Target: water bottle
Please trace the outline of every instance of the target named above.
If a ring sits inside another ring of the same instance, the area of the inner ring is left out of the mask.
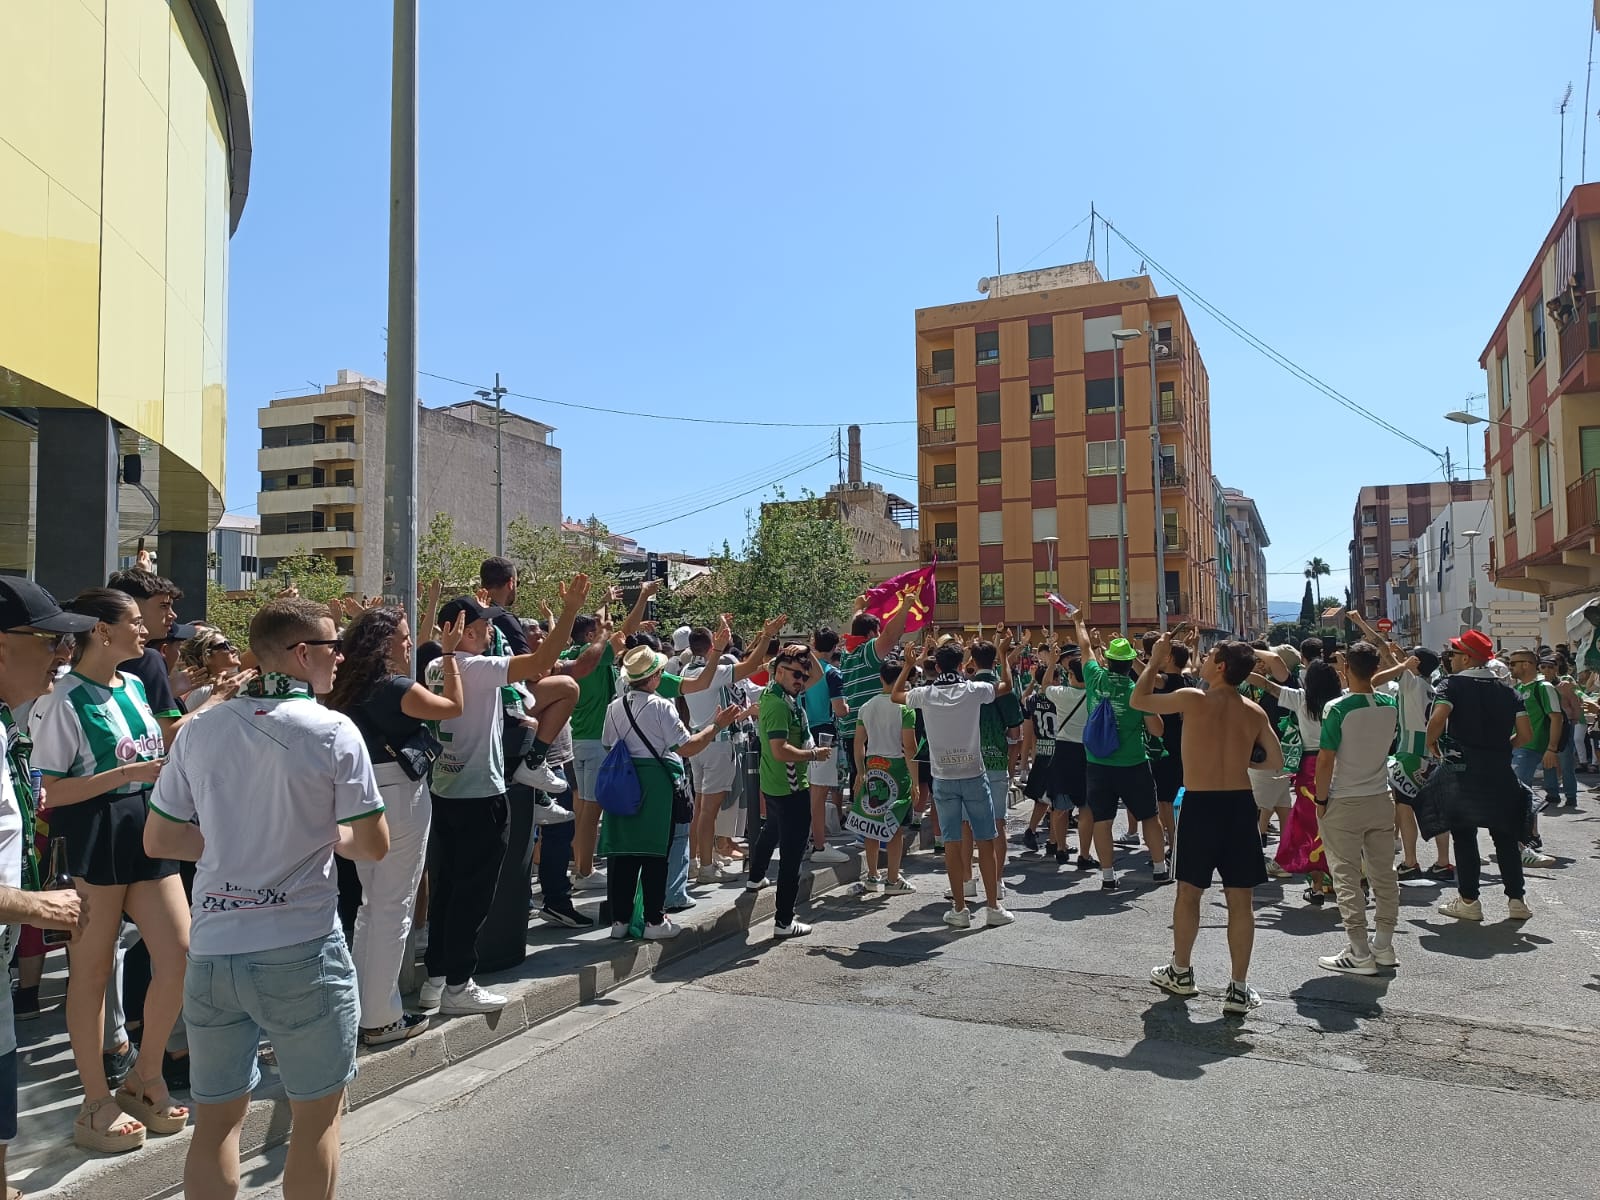
[[[59,837],[50,839],[48,872],[43,884],[43,891],[72,890],[73,884],[67,865],[65,839]],[[71,941],[71,931],[52,929],[41,930],[42,942],[46,948],[65,945]]]
[[[1173,806],[1175,815],[1181,807],[1185,794],[1186,788],[1181,785],[1175,796]]]

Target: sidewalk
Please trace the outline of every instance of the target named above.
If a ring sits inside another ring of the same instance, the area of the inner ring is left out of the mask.
[[[772,887],[751,895],[740,882],[693,890],[696,908],[673,918],[685,928],[678,938],[662,943],[610,940],[607,925],[599,923],[603,894],[577,894],[579,910],[598,921],[594,930],[556,929],[534,916],[529,919],[527,960],[516,970],[481,976],[479,981],[511,997],[507,1008],[495,1014],[433,1019],[427,1032],[404,1043],[359,1053],[360,1074],[348,1090],[351,1110],[473,1055],[669,962],[772,918],[776,897]],[[7,1156],[10,1183],[34,1200],[138,1200],[176,1194],[190,1134],[150,1138],[143,1149],[120,1156],[87,1155],[72,1144],[72,1124],[82,1101],[65,1031],[62,1004],[66,976],[63,956],[53,955],[41,991],[41,1018],[19,1024],[19,1135]],[[244,1129],[240,1153],[246,1159],[286,1140],[290,1112],[272,1070],[263,1065],[263,1085],[256,1093]],[[859,846],[844,846],[852,861],[838,865],[802,868],[800,901],[855,881],[860,871]]]

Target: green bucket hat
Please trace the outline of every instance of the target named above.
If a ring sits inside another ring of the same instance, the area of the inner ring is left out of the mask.
[[[1108,659],[1118,661],[1133,661],[1137,659],[1139,653],[1126,638],[1118,637],[1110,642],[1105,652]]]

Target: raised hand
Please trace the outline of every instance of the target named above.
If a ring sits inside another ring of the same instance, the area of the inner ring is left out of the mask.
[[[462,640],[467,624],[467,613],[463,611],[458,613],[455,619],[444,626],[439,630],[438,639],[445,655],[454,653]]]

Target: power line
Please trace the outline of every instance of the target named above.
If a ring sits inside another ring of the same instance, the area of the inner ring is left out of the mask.
[[[508,391],[506,395],[537,403],[598,413],[664,421],[716,425],[767,428],[833,428],[846,423],[864,426],[881,426],[914,425],[916,420],[793,422],[744,420],[721,418],[709,418],[625,410],[550,399],[534,395]],[[481,390],[481,385],[425,371],[417,373],[444,382],[448,382],[474,391]]]
[[[1025,262],[1019,270],[1024,270],[1056,245],[1091,219],[1091,214],[1081,219],[1069,229],[1060,235],[1048,245]]]
[[[883,475],[912,482],[919,482],[917,476],[882,467],[876,464],[863,460],[861,465]]]
[[[691,492],[668,499],[608,512],[608,520],[617,523],[646,520],[687,505],[707,502],[725,492],[739,492],[755,484],[782,477],[786,472],[800,468],[800,460],[826,449],[824,442],[808,447],[775,463],[721,481],[714,487]]]
[[[781,482],[781,479],[772,479],[737,495],[728,497],[681,514],[625,531],[621,536],[628,536],[690,517],[763,490],[771,484]],[[834,459],[831,453],[793,471],[783,478],[791,478],[803,472]]]

